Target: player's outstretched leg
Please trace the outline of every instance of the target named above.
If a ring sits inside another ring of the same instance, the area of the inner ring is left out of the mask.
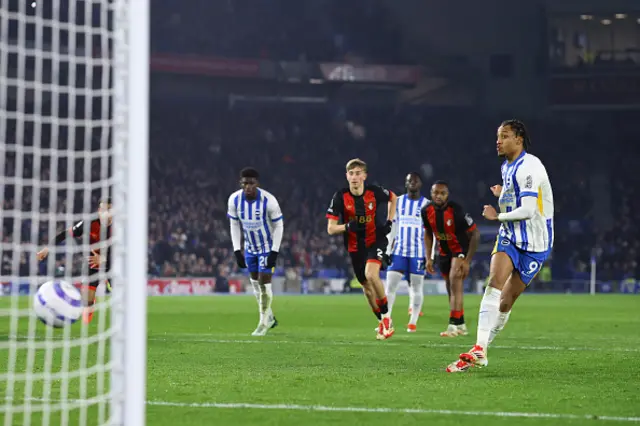
[[[370,260],[366,262],[365,271],[366,282],[370,285],[376,297],[376,303],[380,311],[381,319],[379,325],[379,329],[377,337],[378,340],[382,340],[390,338],[394,333],[394,329],[388,307],[388,301],[385,293],[384,286],[379,274],[380,274],[381,262],[374,260]]]
[[[498,324],[500,313],[501,297],[502,291],[506,284],[514,269],[511,258],[505,253],[498,252],[493,255],[491,260],[489,282],[481,302],[480,307],[478,320],[477,339],[476,344],[467,352],[460,355],[459,360],[451,364],[447,368],[446,372],[463,372],[474,366],[482,367],[488,365],[487,352],[492,333],[497,334],[494,329]],[[506,324],[507,315],[502,317]]]
[[[388,301],[388,305],[389,313],[392,314],[393,307],[396,297],[397,290],[400,283],[404,275],[404,274],[398,271],[392,270],[394,271],[388,271],[386,280],[387,286],[387,290],[386,292]]]
[[[411,307],[411,315],[407,330],[409,332],[415,332],[417,328],[417,322],[422,313],[423,299],[424,301],[423,290],[423,274],[410,274],[410,288],[409,293],[412,304]]]

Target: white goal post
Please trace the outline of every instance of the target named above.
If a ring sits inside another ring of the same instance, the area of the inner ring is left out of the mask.
[[[0,425],[110,425],[141,426],[145,424],[148,160],[149,46],[149,0],[3,0],[0,4],[0,388]],[[31,309],[35,293],[42,283],[60,279],[84,289],[89,282],[99,282],[92,322],[80,321],[57,330],[41,323]],[[103,225],[98,243],[90,244],[90,221],[96,218],[97,205],[108,196],[112,202],[113,221],[110,234]],[[111,251],[111,269],[90,277],[87,256],[95,249]],[[83,220],[86,232],[55,245],[54,236]],[[39,262],[35,254],[44,247],[50,248],[47,258]],[[111,294],[103,294],[107,279],[111,284]]]

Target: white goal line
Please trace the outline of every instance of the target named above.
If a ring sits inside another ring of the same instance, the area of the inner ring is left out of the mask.
[[[245,409],[268,410],[323,412],[377,413],[402,414],[431,415],[456,416],[477,416],[507,418],[528,418],[597,421],[608,421],[640,423],[640,417],[584,414],[529,412],[488,411],[456,410],[419,408],[402,408],[380,407],[376,408],[366,407],[344,407],[317,405],[280,404],[227,403],[217,403],[213,402],[207,403],[159,401],[146,401],[147,406],[211,409]],[[59,400],[33,398],[32,400],[43,402],[59,402]],[[69,400],[68,403],[83,405],[84,400]]]

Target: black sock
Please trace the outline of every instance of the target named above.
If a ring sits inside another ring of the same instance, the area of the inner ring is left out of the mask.
[[[464,317],[457,318],[451,317],[449,319],[449,324],[456,325],[456,326],[464,324]]]
[[[382,298],[384,299],[377,299],[376,302],[380,311],[381,314],[383,315],[388,313],[388,304],[387,297]]]
[[[380,321],[382,317],[382,315],[379,309],[373,311],[375,316],[376,316],[376,318]]]

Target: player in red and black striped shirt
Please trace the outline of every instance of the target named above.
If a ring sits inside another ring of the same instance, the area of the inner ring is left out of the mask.
[[[367,174],[367,164],[359,159],[353,159],[346,164],[346,176],[350,187],[336,192],[327,211],[328,226],[327,230],[330,235],[344,234],[344,242],[351,259],[355,275],[362,286],[369,303],[379,321],[377,338],[381,340],[391,337],[394,333],[383,283],[379,276],[383,263],[388,264],[386,249],[388,244],[387,235],[391,229],[391,223],[395,214],[397,198],[395,194],[378,185],[365,185]]]
[[[432,185],[431,192],[432,202],[423,208],[422,217],[425,228],[425,246],[427,253],[427,269],[430,273],[434,273],[432,254],[433,235],[439,242],[439,268],[446,281],[446,286],[449,297],[450,309],[449,328],[440,334],[443,337],[454,337],[468,334],[464,319],[463,300],[463,281],[468,275],[471,262],[479,244],[480,234],[471,216],[458,204],[449,200],[449,189],[447,183],[443,181],[437,181]]]
[[[101,270],[109,272],[111,264],[110,247],[106,248],[106,255],[100,254],[100,248],[94,247],[102,241],[111,237],[111,227],[113,218],[111,211],[111,200],[108,198],[100,202],[98,209],[98,218],[91,221],[87,226],[83,220],[78,222],[70,228],[62,231],[55,236],[54,244],[57,245],[65,241],[68,237],[79,238],[86,232],[89,232],[89,243],[91,247],[91,253],[87,258],[89,265],[89,285],[82,288],[83,301],[86,307],[83,316],[83,321],[87,323],[91,322],[93,315],[93,306],[95,302],[96,289],[100,282],[98,276]],[[49,253],[49,248],[45,247],[35,255],[39,261],[45,260]],[[105,284],[110,291],[110,283],[107,279]]]

